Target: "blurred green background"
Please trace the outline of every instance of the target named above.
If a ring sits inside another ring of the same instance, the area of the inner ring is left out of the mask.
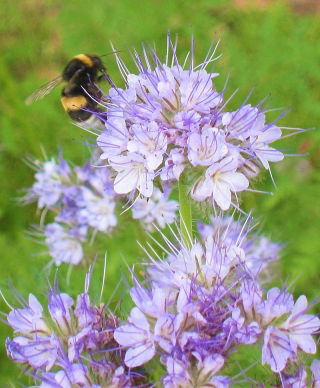
[[[250,100],[254,105],[268,94],[270,107],[285,107],[290,111],[281,121],[282,126],[317,128],[320,115],[320,15],[317,1],[236,1],[200,0],[196,1],[164,0],[79,1],[45,0],[2,0],[0,14],[0,84],[1,134],[0,157],[1,190],[0,205],[1,228],[0,243],[0,286],[10,302],[15,303],[10,290],[12,285],[26,297],[30,291],[43,298],[49,278],[51,282],[56,269],[47,274],[45,267],[49,259],[44,248],[25,234],[31,223],[36,224],[40,221],[34,205],[20,206],[17,201],[22,189],[33,183],[33,173],[21,160],[28,155],[41,157],[40,145],[52,156],[61,148],[65,157],[75,163],[82,163],[89,155],[88,148],[83,145],[88,135],[72,124],[60,106],[58,88],[47,97],[27,108],[23,100],[36,88],[57,75],[72,56],[82,52],[104,54],[111,50],[109,40],[123,52],[121,56],[131,62],[127,48],[139,46],[141,42],[156,43],[159,51],[164,53],[167,30],[179,34],[179,50],[184,54],[189,47],[191,32],[196,38],[196,56],[199,62],[203,59],[212,40],[222,39],[219,50],[223,55],[214,68],[221,74],[216,84],[220,90],[229,75],[227,97],[234,89],[240,88],[230,107],[237,107],[254,87],[254,92]],[[261,221],[260,230],[274,240],[284,244],[283,255],[275,281],[276,285],[291,284],[295,294],[305,293],[310,301],[319,295],[320,245],[320,131],[314,130],[278,143],[279,148],[291,154],[302,153],[301,157],[290,157],[272,169],[278,188],[274,188],[267,174],[257,186],[258,189],[275,191],[273,196],[247,193],[243,196],[243,207],[247,210],[254,208]],[[105,248],[108,252],[108,272],[105,298],[127,271],[125,262],[136,263],[144,256],[134,242],[142,238],[139,230],[119,227],[114,236],[105,239]],[[0,329],[0,386],[31,384],[7,358],[4,347],[4,339],[13,333],[2,323]],[[85,269],[80,267],[72,271],[69,285],[66,280],[67,267],[62,266],[59,270],[60,288],[74,294],[82,289]],[[95,267],[92,285],[93,295],[98,295],[101,282],[101,263]],[[113,56],[104,57],[110,75],[116,82],[120,80]],[[7,306],[0,300],[0,310],[8,312]]]

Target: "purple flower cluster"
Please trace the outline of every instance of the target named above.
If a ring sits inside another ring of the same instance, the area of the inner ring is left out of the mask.
[[[270,144],[282,137],[282,130],[273,123],[266,123],[266,111],[260,106],[243,105],[235,111],[225,111],[226,103],[222,94],[216,91],[212,81],[218,74],[208,72],[206,68],[215,58],[216,48],[210,50],[202,64],[194,66],[193,47],[181,65],[177,58],[176,47],[168,36],[166,57],[164,64],[153,49],[150,54],[144,47],[142,57],[135,51],[133,57],[138,71],[137,75],[130,73],[121,59],[117,57],[118,65],[127,86],[123,89],[113,86],[104,100],[106,112],[95,114],[105,123],[105,128],[96,140],[102,152],[101,159],[106,160],[115,172],[114,189],[118,194],[137,193],[148,198],[153,194],[155,180],[159,177],[160,183],[177,181],[186,168],[193,170],[190,192],[194,200],[201,201],[207,200],[213,205],[217,205],[223,210],[227,210],[233,202],[232,195],[249,188],[249,179],[257,175],[261,167],[270,170],[269,163],[283,160],[283,153],[273,148]]]
[[[118,222],[117,201],[125,207],[131,202],[132,218],[139,220],[147,231],[160,230],[164,241],[148,245],[143,283],[135,278],[130,293],[134,306],[123,323],[103,304],[96,305],[91,302],[88,291],[91,272],[87,275],[85,290],[75,300],[68,294],[58,292],[57,287],[49,290],[47,308],[43,307],[34,294],[7,315],[7,322],[14,330],[14,339],[7,339],[6,348],[10,358],[24,367],[40,388],[87,388],[149,386],[157,382],[166,388],[201,387],[225,388],[238,383],[237,378],[246,372],[240,371],[235,377],[228,362],[232,354],[248,345],[255,345],[261,356],[261,364],[269,368],[273,381],[268,385],[292,388],[320,387],[320,361],[314,359],[309,369],[301,363],[301,355],[317,353],[314,335],[320,331],[320,318],[308,312],[310,306],[305,295],[295,298],[287,289],[265,289],[264,285],[272,278],[272,269],[279,257],[280,246],[255,233],[251,218],[237,221],[222,214],[232,206],[238,208],[238,193],[249,189],[250,180],[257,176],[262,168],[270,171],[269,163],[281,161],[285,155],[273,147],[273,143],[283,137],[282,128],[266,119],[267,110],[260,105],[252,106],[245,101],[239,108],[231,111],[226,109],[229,100],[216,90],[213,80],[219,74],[208,71],[208,65],[216,60],[216,47],[211,47],[202,64],[194,65],[194,42],[184,60],[178,60],[177,46],[168,35],[166,60],[160,60],[155,49],[143,49],[142,55],[132,52],[138,74],[130,73],[124,62],[116,55],[118,65],[125,82],[125,88],[119,88],[108,78],[112,87],[101,101],[105,111],[92,112],[99,120],[103,129],[96,138],[100,151],[84,167],[71,166],[61,157],[42,162],[34,161],[35,182],[24,198],[25,202],[37,202],[44,215],[49,210],[55,213],[54,221],[41,227],[55,264],[79,264],[85,255],[84,244],[98,233],[110,234]],[[192,229],[192,208],[188,195],[198,202],[209,202],[217,211],[208,224],[200,222]],[[164,371],[160,381],[146,381],[138,369],[157,357]],[[175,183],[180,180],[178,187],[181,209],[180,231],[169,226],[176,221],[179,203],[169,198]],[[171,235],[169,239],[160,229],[167,225]]]
[[[87,291],[77,296],[76,303],[67,293],[59,293],[51,289],[48,296],[48,312],[45,311],[40,303],[34,295],[30,294],[28,300],[22,308],[14,309],[7,315],[7,322],[14,329],[15,337],[6,341],[7,353],[11,359],[27,368],[28,372],[36,381],[41,382],[40,388],[56,388],[89,387],[98,388],[108,386],[116,388],[132,386],[133,377],[128,371],[122,361],[123,356],[113,338],[113,332],[118,323],[118,319],[112,314],[107,312],[107,307],[103,305],[94,306],[91,302]]]
[[[50,254],[57,265],[65,262],[73,264],[79,264],[84,256],[82,244],[86,241],[90,232],[94,234],[98,232],[109,233],[117,225],[117,218],[115,214],[115,195],[111,185],[111,178],[108,169],[101,169],[93,167],[88,163],[83,167],[70,167],[66,161],[60,156],[58,162],[54,159],[42,162],[36,161],[32,163],[36,167],[35,182],[24,198],[26,202],[37,201],[39,209],[51,210],[56,214],[54,222],[44,226],[45,241],[49,249]]]
[[[248,227],[231,219],[215,218],[212,225],[201,225],[199,241],[193,241],[190,249],[182,243],[178,245],[167,239],[167,259],[154,258],[149,254],[151,262],[147,266],[147,286],[137,283],[131,290],[131,296],[135,304],[126,322],[115,330],[114,339],[126,349],[125,364],[131,368],[143,365],[158,354],[167,371],[162,383],[166,387],[201,386],[228,387],[232,378],[220,374],[228,357],[240,345],[260,344],[261,348],[261,356],[262,364],[267,364],[273,372],[285,376],[288,367],[297,364],[300,352],[316,354],[316,344],[312,334],[317,333],[320,327],[320,320],[315,316],[307,313],[308,305],[306,297],[301,295],[295,303],[291,293],[284,289],[273,288],[267,291],[263,289],[259,280],[269,263],[277,259],[279,247],[265,238],[250,236]]]
[[[37,171],[35,175],[36,181],[28,191],[24,199],[27,202],[37,201],[39,208],[53,211],[56,215],[54,222],[45,225],[43,229],[46,244],[56,265],[63,263],[78,264],[83,260],[84,254],[83,244],[87,241],[89,235],[94,235],[98,232],[109,234],[117,224],[116,207],[116,201],[122,201],[121,196],[116,194],[112,187],[112,179],[110,169],[92,166],[93,162],[87,164],[83,167],[71,167],[61,156],[58,161],[54,159],[43,162],[36,161],[32,163]],[[163,194],[159,189],[155,189],[153,194],[148,200],[139,198],[134,203],[132,209],[133,218],[140,219],[143,226],[150,230],[156,225],[162,227],[175,221],[178,205],[176,201],[169,200],[170,190],[166,190]]]

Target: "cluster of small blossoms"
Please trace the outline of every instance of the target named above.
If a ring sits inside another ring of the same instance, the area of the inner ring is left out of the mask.
[[[72,167],[60,156],[58,160],[52,159],[44,162],[34,161],[33,164],[36,168],[35,183],[28,189],[24,200],[28,202],[37,201],[39,209],[50,210],[56,214],[53,222],[44,226],[45,241],[49,249],[50,254],[57,265],[65,262],[73,264],[79,264],[84,256],[82,244],[87,240],[89,234],[99,232],[108,233],[117,225],[117,218],[115,214],[116,204],[109,171],[105,169],[94,168],[89,163],[82,167]]]
[[[147,266],[146,286],[137,282],[130,293],[135,304],[126,322],[115,330],[114,335],[115,340],[126,349],[125,364],[131,368],[143,365],[158,355],[166,370],[162,383],[167,388],[196,387],[210,386],[220,388],[232,386],[232,377],[224,375],[223,368],[227,363],[229,356],[241,345],[258,344],[261,348],[261,363],[268,366],[282,380],[294,380],[304,376],[305,371],[290,373],[294,364],[299,371],[299,354],[303,353],[316,354],[316,344],[312,335],[317,333],[320,328],[320,321],[316,316],[306,313],[309,307],[305,295],[300,296],[295,303],[291,293],[284,289],[273,288],[267,291],[263,289],[259,280],[269,263],[278,258],[279,247],[265,238],[250,236],[248,228],[238,222],[227,219],[215,218],[212,225],[201,225],[199,239],[190,243],[190,248],[181,243],[177,245],[166,239],[168,257],[164,259],[149,257],[151,261]],[[304,385],[284,385],[290,387],[304,387]]]
[[[26,368],[27,373],[34,378],[35,382],[40,383],[39,388],[56,388],[89,387],[95,388],[110,387],[116,388],[131,387],[137,375],[131,374],[123,363],[123,354],[114,340],[113,333],[118,324],[118,318],[108,311],[105,305],[96,306],[92,304],[87,290],[83,293],[77,296],[76,303],[67,293],[58,293],[55,289],[51,289],[48,294],[48,313],[33,294],[29,295],[28,302],[24,302],[23,308],[14,308],[7,316],[7,322],[14,329],[15,337],[6,341],[6,347],[8,355],[12,360]]]
[[[163,63],[154,49],[149,55],[144,47],[142,58],[135,51],[133,57],[138,70],[137,74],[130,73],[121,59],[117,57],[118,65],[126,84],[124,90],[113,85],[104,99],[106,112],[96,112],[97,117],[104,123],[105,128],[97,138],[97,144],[102,151],[101,157],[116,173],[114,181],[114,189],[117,193],[124,194],[137,192],[144,197],[150,197],[153,192],[155,179],[171,183],[178,180],[184,169],[192,170],[191,195],[197,201],[208,201],[224,210],[235,204],[231,195],[247,189],[249,185],[249,179],[255,177],[262,167],[269,170],[269,163],[283,160],[284,154],[269,145],[282,137],[281,127],[266,122],[266,111],[260,106],[243,105],[235,111],[226,111],[226,103],[222,94],[216,91],[212,81],[218,74],[207,71],[208,64],[215,60],[215,50],[210,50],[202,64],[194,66],[193,48],[181,65],[177,59],[176,47],[168,37],[166,59]]]
[[[140,197],[136,199],[132,207],[132,215],[134,219],[140,219],[141,223],[143,224],[145,229],[151,231],[154,229],[155,225],[163,229],[167,224],[171,224],[177,220],[178,201],[170,200],[169,197],[171,191],[169,188],[165,188],[163,192],[159,188],[154,188],[152,196],[149,199]]]
[[[94,236],[98,232],[109,234],[117,224],[116,203],[123,199],[113,191],[111,173],[109,169],[96,167],[93,162],[86,164],[82,167],[75,166],[71,168],[61,156],[58,161],[54,159],[42,162],[34,161],[32,165],[36,167],[35,182],[28,190],[24,200],[28,202],[37,201],[39,209],[50,210],[56,214],[54,222],[45,225],[43,231],[45,238],[45,242],[54,261],[58,265],[64,262],[74,264],[80,263],[84,256],[83,243],[85,243],[90,235]],[[170,191],[166,190],[164,194],[157,188],[149,200],[137,200],[132,207],[133,218],[140,219],[142,223],[147,229],[151,229],[154,223],[161,227],[176,220],[177,202],[168,199]]]

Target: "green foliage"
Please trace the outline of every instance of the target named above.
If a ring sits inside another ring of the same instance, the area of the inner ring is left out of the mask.
[[[254,87],[251,102],[256,103],[269,94],[270,108],[286,107],[291,110],[281,121],[281,125],[308,128],[317,127],[320,110],[320,76],[319,15],[309,14],[299,15],[278,1],[266,9],[239,10],[233,7],[229,1],[199,0],[195,2],[178,0],[146,1],[108,1],[16,0],[2,3],[0,74],[1,93],[0,102],[1,111],[0,122],[2,143],[0,150],[0,169],[2,188],[0,199],[0,213],[2,229],[0,248],[2,253],[0,286],[11,304],[16,304],[10,290],[10,283],[26,297],[30,291],[41,297],[49,281],[53,281],[56,271],[53,267],[49,275],[46,268],[49,258],[43,247],[27,237],[25,232],[31,223],[37,224],[39,219],[35,206],[21,207],[16,200],[21,194],[21,189],[31,185],[34,173],[21,161],[26,155],[41,156],[41,144],[49,156],[55,154],[60,146],[63,150],[64,156],[76,163],[81,163],[90,155],[83,143],[87,141],[87,134],[71,124],[59,104],[59,89],[28,108],[23,101],[38,86],[56,76],[70,57],[81,52],[103,54],[111,51],[109,40],[122,50],[121,56],[130,62],[128,48],[139,46],[142,41],[152,44],[156,42],[159,51],[164,50],[166,31],[179,34],[179,47],[183,53],[188,49],[191,33],[195,35],[197,59],[202,60],[212,39],[222,39],[219,50],[223,55],[214,69],[222,74],[217,84],[220,89],[229,75],[227,96],[237,88],[240,89],[229,105],[237,107]],[[284,244],[284,254],[274,283],[290,284],[293,280],[296,292],[305,294],[311,299],[319,294],[320,208],[319,199],[320,131],[313,131],[279,142],[279,147],[289,153],[309,153],[301,157],[288,159],[272,171],[278,188],[274,188],[268,175],[255,185],[258,190],[275,191],[273,196],[250,193],[243,195],[243,205],[246,210],[253,208],[262,221],[261,229],[273,239]],[[140,261],[144,257],[135,240],[144,241],[141,232],[128,221],[119,228],[114,236],[106,239],[98,254],[93,276],[92,291],[94,298],[99,299],[103,267],[103,258],[106,250],[108,257],[106,288],[103,295],[106,301],[121,278],[128,279],[127,266]],[[68,274],[69,268],[62,266],[57,273],[61,290],[74,294],[83,288],[85,268],[75,268]],[[28,379],[20,378],[18,369],[6,358],[4,346],[0,347],[0,384],[29,384]],[[125,297],[125,287],[120,287],[111,303],[119,304],[123,314],[130,307]],[[109,72],[116,82],[121,82],[112,56],[106,56],[105,60]],[[1,343],[12,333],[3,324],[0,331]],[[0,302],[0,311],[9,311],[5,303]]]

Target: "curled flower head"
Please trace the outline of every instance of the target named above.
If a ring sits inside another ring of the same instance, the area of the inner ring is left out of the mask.
[[[269,168],[269,162],[281,161],[284,155],[269,145],[282,137],[281,127],[266,122],[266,111],[260,106],[254,107],[249,104],[241,106],[238,110],[230,112],[226,111],[226,103],[222,93],[217,92],[213,80],[219,74],[208,71],[208,65],[217,59],[216,52],[217,47],[211,48],[202,63],[195,65],[193,46],[183,62],[178,60],[177,47],[168,35],[166,56],[163,61],[154,48],[148,51],[144,46],[142,56],[135,50],[133,56],[137,70],[136,74],[130,73],[122,60],[117,55],[117,62],[125,83],[125,88],[120,88],[114,85],[102,101],[107,111],[95,113],[106,127],[97,138],[97,144],[102,152],[101,158],[106,161],[115,170],[114,189],[120,194],[137,192],[141,196],[152,197],[155,180],[174,182],[186,168],[194,170],[190,183],[192,196],[197,202],[206,200],[226,211],[231,206],[238,192],[245,190],[249,187],[249,179],[258,174],[260,167]]]
[[[45,207],[55,213],[55,221],[40,227],[44,235],[46,244],[55,264],[67,263],[76,265],[82,262],[84,255],[84,245],[90,234],[94,236],[98,232],[109,234],[117,224],[115,193],[111,185],[111,175],[108,169],[101,169],[91,166],[95,163],[96,157],[95,153],[90,161],[81,167],[77,166],[70,167],[60,154],[59,162],[54,159],[45,162],[33,161],[33,165],[36,166],[37,171],[35,175],[36,181],[32,187],[27,192],[24,201],[37,201],[39,209]]]
[[[236,352],[237,346],[257,344],[261,348],[262,364],[267,364],[274,373],[286,372],[292,362],[296,362],[300,352],[314,354],[316,347],[312,335],[317,333],[320,327],[320,321],[316,316],[305,313],[308,307],[305,296],[300,296],[295,303],[292,293],[274,287],[269,290],[262,289],[260,279],[270,262],[277,259],[279,246],[252,232],[249,220],[234,221],[230,218],[213,217],[210,225],[199,224],[199,237],[187,246],[172,229],[175,242],[163,235],[164,243],[158,243],[164,249],[166,256],[160,260],[161,255],[153,257],[154,250],[147,252],[149,260],[143,285],[136,280],[130,293],[134,304],[128,319],[115,330],[114,338],[126,352],[125,362],[128,367],[138,367],[147,363],[155,357],[160,356],[160,361],[168,369],[163,381],[165,387],[206,386],[228,387],[231,383],[231,379],[224,376],[223,366],[231,353]]]
[[[101,304],[97,306],[91,302],[87,291],[88,285],[87,281],[86,291],[78,296],[76,301],[68,294],[58,292],[57,285],[49,290],[47,308],[43,307],[34,295],[30,294],[28,300],[22,308],[13,309],[7,316],[8,325],[14,329],[14,338],[6,340],[7,355],[15,362],[26,367],[29,374],[33,377],[35,382],[42,382],[41,387],[68,387],[79,386],[95,388],[100,387],[99,382],[113,387],[131,387],[135,378],[123,364],[124,353],[119,350],[113,335],[114,331],[118,324],[118,318],[108,310],[106,305]]]

